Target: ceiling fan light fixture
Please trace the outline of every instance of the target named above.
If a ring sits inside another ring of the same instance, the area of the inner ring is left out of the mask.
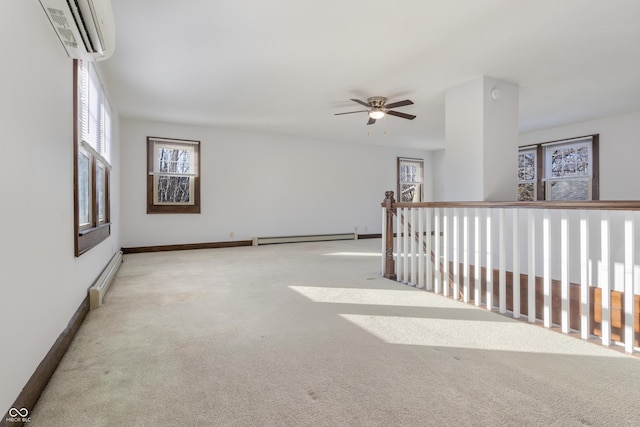
[[[372,119],[377,120],[383,118],[385,114],[381,109],[375,108],[369,112],[369,117]]]

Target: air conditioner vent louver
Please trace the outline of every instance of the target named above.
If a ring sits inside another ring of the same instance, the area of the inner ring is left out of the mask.
[[[104,60],[112,55],[115,45],[114,23],[110,0],[77,0],[73,1],[63,0],[39,0],[68,55],[72,58],[94,61]]]
[[[63,10],[51,8],[47,8],[53,26],[56,31],[59,35],[62,42],[65,46],[69,46],[75,49],[78,49],[78,44],[71,29],[70,30],[71,26],[68,21]]]

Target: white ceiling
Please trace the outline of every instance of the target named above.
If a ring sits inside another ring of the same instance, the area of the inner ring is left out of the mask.
[[[121,116],[126,117],[345,141],[426,149],[444,148],[444,91],[484,74],[520,85],[520,132],[640,110],[640,1],[636,0],[339,0],[237,0],[229,1],[195,0],[166,1],[150,0],[112,0],[116,24],[117,49],[106,63],[106,75]],[[412,121],[390,116],[368,127],[366,113],[333,116],[337,113],[363,109],[349,98],[365,99],[371,96],[385,96],[392,102],[409,98],[416,104],[397,109],[418,116]]]

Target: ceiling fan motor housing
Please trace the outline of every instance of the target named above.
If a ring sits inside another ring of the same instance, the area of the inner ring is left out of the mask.
[[[384,107],[387,101],[387,97],[372,97],[368,98],[368,103],[371,107],[380,109]]]

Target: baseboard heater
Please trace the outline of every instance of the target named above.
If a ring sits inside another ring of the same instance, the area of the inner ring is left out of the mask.
[[[292,236],[270,237],[253,237],[253,246],[271,244],[288,243],[307,242],[324,241],[347,240],[357,240],[357,233],[346,233],[342,234],[330,234],[312,235]]]
[[[99,308],[102,304],[103,299],[111,283],[123,260],[122,251],[117,251],[94,283],[89,289],[89,301],[90,309]]]

